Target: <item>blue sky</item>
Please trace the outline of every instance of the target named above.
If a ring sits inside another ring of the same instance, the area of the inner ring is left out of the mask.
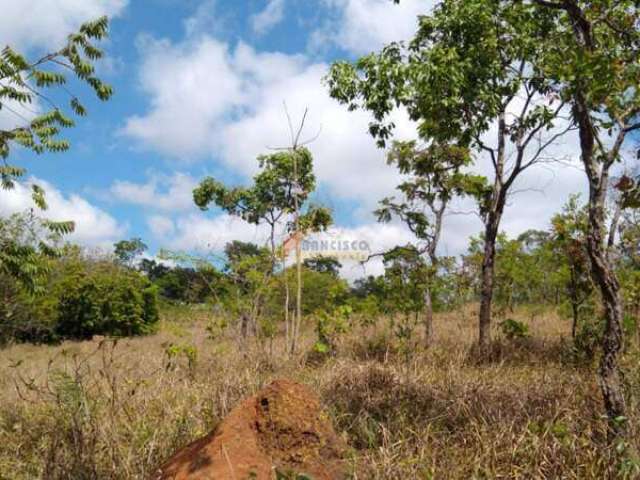
[[[432,0],[407,0],[396,6],[387,0],[58,0],[0,0],[4,11],[0,21],[0,44],[10,44],[33,57],[48,50],[83,21],[104,14],[111,16],[111,36],[104,46],[108,57],[99,67],[100,74],[116,88],[114,98],[105,104],[93,99],[85,88],[79,91],[91,113],[67,134],[73,145],[70,153],[36,156],[20,151],[12,161],[27,167],[30,175],[48,187],[52,217],[77,220],[77,231],[71,239],[89,246],[106,248],[117,239],[139,236],[151,247],[151,253],[162,247],[178,250],[216,249],[232,238],[260,241],[265,232],[214,211],[201,213],[191,203],[191,189],[200,178],[210,174],[228,182],[245,183],[256,170],[255,156],[288,141],[283,105],[285,101],[295,120],[307,106],[310,110],[306,136],[320,135],[311,146],[320,183],[316,198],[334,209],[339,234],[351,238],[364,238],[378,250],[411,240],[401,225],[377,225],[371,213],[379,199],[391,194],[399,179],[367,133],[368,116],[362,112],[350,113],[329,98],[321,80],[333,60],[354,59],[391,41],[409,38],[415,28],[417,15],[432,8]],[[584,179],[579,169],[543,169],[528,175],[517,212],[507,212],[503,229],[514,234],[529,228],[542,228],[571,192],[583,190]],[[469,236],[481,230],[475,215],[453,215],[447,221],[443,253],[454,254],[463,250]],[[0,194],[0,214],[29,208],[25,187]],[[414,138],[415,128],[402,112],[396,114],[399,138]],[[573,138],[560,148],[573,153]],[[0,114],[0,124],[12,121],[3,110]],[[460,205],[458,211],[472,211],[474,206]]]

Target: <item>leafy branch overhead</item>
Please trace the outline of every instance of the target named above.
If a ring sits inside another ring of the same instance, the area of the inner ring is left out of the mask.
[[[4,187],[9,188],[14,180],[24,175],[24,169],[10,165],[6,161],[13,143],[29,149],[39,154],[47,151],[56,152],[67,151],[70,145],[68,141],[60,138],[61,129],[74,126],[74,120],[66,115],[56,101],[49,96],[48,89],[59,89],[67,95],[69,108],[78,116],[85,116],[87,111],[78,98],[66,87],[69,73],[89,86],[99,99],[106,101],[112,96],[113,89],[97,77],[93,63],[103,57],[103,52],[92,43],[107,37],[108,21],[105,16],[94,21],[86,23],[76,33],[69,35],[67,45],[34,61],[30,61],[24,56],[8,46],[3,49],[0,58],[0,110],[4,108],[16,117],[17,127],[7,130],[0,130],[0,155],[5,161],[0,170]],[[35,102],[43,104],[48,109],[29,120],[23,112],[31,112]]]
[[[393,197],[382,199],[380,207],[375,213],[379,221],[390,222],[393,216],[399,217],[419,240],[432,240],[434,235],[433,228],[438,229],[438,217],[441,217],[450,201],[457,196],[469,195],[481,199],[486,194],[487,186],[485,177],[465,173],[462,169],[472,164],[472,158],[467,148],[451,145],[433,144],[425,148],[419,148],[416,141],[399,142],[395,141],[387,157],[389,165],[396,165],[400,173],[409,176],[409,180],[400,184],[397,188],[404,196],[400,202]]]
[[[74,78],[90,87],[99,99],[105,101],[113,95],[113,89],[96,76],[94,62],[102,58],[103,52],[94,44],[107,36],[108,18],[103,17],[83,24],[76,33],[69,35],[65,47],[31,61],[8,45],[0,52],[0,111],[7,112],[15,117],[12,128],[0,129],[0,187],[6,190],[14,188],[16,181],[25,176],[26,169],[12,163],[8,160],[16,146],[25,148],[39,154],[46,152],[63,152],[70,148],[69,142],[61,136],[61,130],[75,126],[74,120],[64,112],[58,101],[61,95],[67,97],[68,107],[76,116],[86,116],[87,110],[68,86],[70,78]],[[0,247],[0,270],[19,280],[32,291],[36,290],[39,273],[46,264],[40,257],[55,255],[56,250],[44,240],[34,240],[18,248],[13,244],[5,242]],[[44,236],[57,238],[73,231],[76,225],[71,221],[57,222],[39,219],[30,214],[33,224],[37,224],[34,230]],[[31,188],[31,196],[36,206],[43,211],[47,208],[44,188],[34,184]]]

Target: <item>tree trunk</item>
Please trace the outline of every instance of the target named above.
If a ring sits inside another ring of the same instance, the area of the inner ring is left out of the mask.
[[[592,268],[593,277],[600,290],[605,314],[605,327],[602,342],[603,353],[601,358],[599,373],[602,393],[611,431],[614,436],[625,436],[628,427],[625,422],[619,421],[620,417],[625,417],[626,407],[623,391],[623,384],[618,365],[618,357],[623,347],[623,332],[622,328],[623,316],[619,284],[615,274],[608,260],[607,250],[604,244],[603,233],[606,229],[604,207],[607,184],[607,177],[606,172],[597,180],[590,178],[589,224],[588,241],[588,251]]]
[[[425,347],[431,347],[433,340],[433,306],[432,302],[431,291],[429,287],[427,287],[424,293],[424,316],[425,338]]]
[[[572,309],[572,339],[574,339],[575,341],[577,331],[577,327],[578,321],[579,311],[577,303],[576,303],[573,299],[571,303]]]
[[[491,327],[494,275],[495,267],[496,241],[500,218],[500,214],[496,211],[489,213],[486,223],[484,239],[484,253],[482,265],[481,303],[479,317],[479,346],[486,347],[491,343]]]
[[[242,313],[241,318],[241,338],[246,339],[248,335],[249,316],[245,313]]]

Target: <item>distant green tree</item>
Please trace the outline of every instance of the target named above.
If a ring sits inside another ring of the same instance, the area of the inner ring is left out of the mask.
[[[228,187],[212,177],[206,177],[194,191],[194,201],[200,209],[207,210],[212,203],[230,214],[241,218],[251,224],[267,224],[270,229],[270,244],[274,265],[276,256],[276,229],[279,223],[287,221],[287,216],[294,213],[296,200],[302,205],[315,188],[316,183],[311,152],[305,148],[301,148],[294,152],[284,151],[258,157],[260,171],[253,177],[253,185],[249,187]]]
[[[307,269],[315,271],[319,273],[326,273],[336,278],[339,276],[342,265],[336,258],[332,257],[317,256],[319,257],[309,258],[304,260],[303,264]]]
[[[258,157],[260,171],[253,177],[253,185],[246,187],[228,187],[214,178],[206,177],[194,191],[194,202],[203,210],[207,210],[211,204],[215,204],[231,215],[239,217],[249,223],[257,225],[264,224],[268,225],[270,230],[269,242],[270,246],[271,274],[275,271],[277,252],[275,236],[277,226],[284,223],[295,242],[297,270],[296,313],[290,331],[292,336],[288,341],[291,351],[295,351],[298,334],[302,317],[302,265],[300,245],[303,235],[311,232],[325,230],[331,223],[331,212],[326,208],[316,205],[305,205],[311,193],[315,190],[316,180],[313,171],[313,160],[311,152],[305,147],[299,145],[300,130],[296,138],[292,139],[292,147],[275,153]],[[285,308],[285,321],[288,322],[288,296]],[[260,295],[255,300],[261,300]]]
[[[273,272],[272,258],[268,249],[259,247],[255,244],[237,241],[232,241],[225,246],[225,252],[227,259],[224,271],[230,280],[231,287],[226,298],[229,307],[237,316],[240,320],[240,328],[242,337],[247,337],[250,326],[257,335],[260,331],[260,319],[265,307],[265,298],[270,289],[270,282]]]
[[[428,276],[427,271],[429,267],[420,251],[413,244],[396,248],[384,254],[383,259],[385,268],[384,279],[385,292],[384,301],[388,311],[395,312],[400,315],[400,322],[396,322],[392,314],[392,325],[396,336],[400,341],[407,358],[413,349],[413,334],[420,314],[424,308],[424,295],[428,288]]]
[[[581,314],[581,311],[593,294],[594,286],[590,273],[590,266],[587,249],[588,213],[585,207],[580,205],[578,196],[572,196],[563,208],[562,212],[553,217],[552,222],[553,244],[561,261],[563,282],[572,312],[572,336],[575,340]]]
[[[129,240],[122,240],[114,244],[114,254],[118,262],[125,266],[132,267],[136,259],[148,249],[147,245],[139,238],[133,238]]]

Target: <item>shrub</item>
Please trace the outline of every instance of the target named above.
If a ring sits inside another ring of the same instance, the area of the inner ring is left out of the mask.
[[[517,321],[512,319],[506,319],[499,324],[501,330],[503,334],[507,339],[512,340],[517,340],[524,339],[529,337],[529,330],[527,325],[522,322]]]
[[[597,318],[590,318],[583,321],[578,330],[574,340],[573,350],[572,350],[575,360],[590,361],[594,359],[598,349],[601,344],[604,325],[602,320]]]
[[[33,297],[11,277],[7,275],[0,274],[0,317],[0,347],[12,341],[38,343],[51,343],[56,340],[55,329],[55,324],[50,317],[48,318],[37,315]]]
[[[158,322],[157,294],[156,287],[152,286],[146,278],[138,273],[108,262],[72,262],[63,269],[59,284],[53,288],[59,293],[56,315],[57,319],[56,332],[62,337],[81,339],[97,335],[127,336],[151,333]]]

